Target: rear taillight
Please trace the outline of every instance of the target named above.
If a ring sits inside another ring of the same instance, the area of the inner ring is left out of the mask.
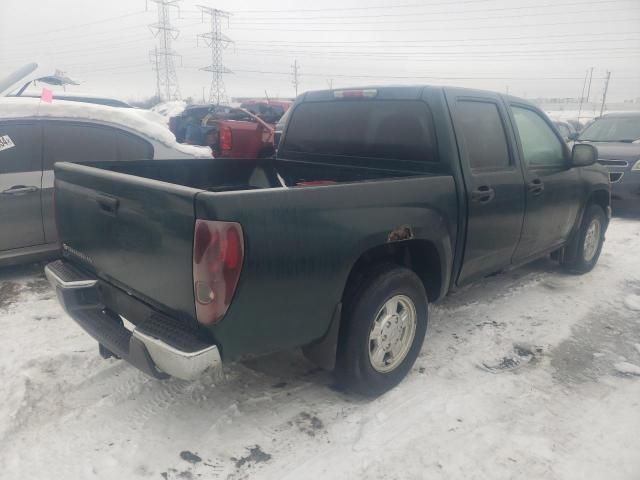
[[[204,324],[213,324],[218,322],[224,317],[230,304],[237,286],[244,258],[244,246],[242,229],[239,223],[201,220],[196,220],[194,237],[193,266],[194,294],[197,320]]]
[[[233,146],[232,136],[232,132],[230,127],[224,126],[219,129],[219,149],[223,154],[231,151]]]

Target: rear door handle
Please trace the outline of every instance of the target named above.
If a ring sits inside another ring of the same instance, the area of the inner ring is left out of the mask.
[[[98,205],[101,211],[110,215],[114,215],[115,217],[119,205],[119,201],[117,198],[106,195],[102,195],[98,194],[94,198]]]
[[[488,203],[495,198],[495,190],[489,186],[485,185],[479,187],[475,190],[471,192],[471,197],[472,201],[479,203]]]
[[[5,195],[21,195],[35,192],[39,190],[39,188],[35,186],[16,185],[0,192]]]
[[[540,178],[537,178],[528,183],[528,189],[531,194],[536,196],[541,194],[544,190],[544,184]]]

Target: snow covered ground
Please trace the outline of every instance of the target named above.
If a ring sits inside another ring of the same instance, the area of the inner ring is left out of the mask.
[[[400,386],[375,401],[358,398],[332,390],[330,375],[315,369],[297,352],[286,352],[257,360],[227,366],[227,381],[215,386],[209,377],[193,383],[172,380],[161,382],[148,378],[121,361],[100,359],[96,344],[60,310],[38,266],[0,270],[0,393],[0,479],[88,479],[378,479],[640,479],[640,219],[615,218],[598,267],[586,276],[566,276],[551,260],[542,260],[522,269],[488,279],[456,293],[432,308],[427,340],[413,371]]]

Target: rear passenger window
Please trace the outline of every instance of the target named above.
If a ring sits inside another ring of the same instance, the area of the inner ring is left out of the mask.
[[[462,139],[472,169],[493,169],[510,167],[510,159],[506,136],[497,105],[491,102],[459,100],[457,104],[457,122],[460,126]]]
[[[388,100],[343,100],[339,101],[301,103],[293,112],[282,148],[283,151],[338,156],[378,158],[417,161],[437,161],[434,131],[431,114],[425,103],[416,101]]]
[[[153,147],[147,141],[132,134],[107,126],[60,122],[52,122],[45,125],[44,140],[44,158],[45,170],[50,170],[56,162],[88,162],[126,160],[140,160],[153,158]]]
[[[116,130],[114,130],[118,146],[118,160],[144,160],[153,158],[153,148],[151,144],[145,140],[129,133]]]
[[[0,174],[9,173],[40,171],[42,167],[41,156],[41,134],[40,125],[32,123],[26,123],[19,122],[15,123],[4,123],[0,124]]]
[[[513,106],[512,110],[522,147],[525,164],[530,167],[562,167],[566,165],[564,154],[563,144],[557,137],[552,129],[541,116],[532,110]]]
[[[51,170],[56,162],[77,162],[108,161],[117,160],[118,156],[116,139],[110,128],[90,125],[70,124],[62,122],[56,123],[51,122],[45,125],[44,132],[44,170]]]

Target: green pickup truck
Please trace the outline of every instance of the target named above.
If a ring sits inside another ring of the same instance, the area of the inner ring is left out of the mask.
[[[597,151],[592,145],[575,145],[572,153],[544,113],[524,100],[485,91],[425,86],[320,91],[303,94],[293,106],[275,159],[234,159],[146,161],[55,165],[55,202],[64,258],[46,266],[46,272],[68,314],[99,342],[101,355],[120,357],[152,376],[193,379],[209,368],[219,374],[223,361],[299,347],[323,368],[333,369],[339,382],[350,390],[375,396],[398,384],[412,367],[427,331],[428,305],[468,282],[551,254],[571,272],[591,271],[599,256],[610,215],[610,186],[607,171],[596,163]]]

